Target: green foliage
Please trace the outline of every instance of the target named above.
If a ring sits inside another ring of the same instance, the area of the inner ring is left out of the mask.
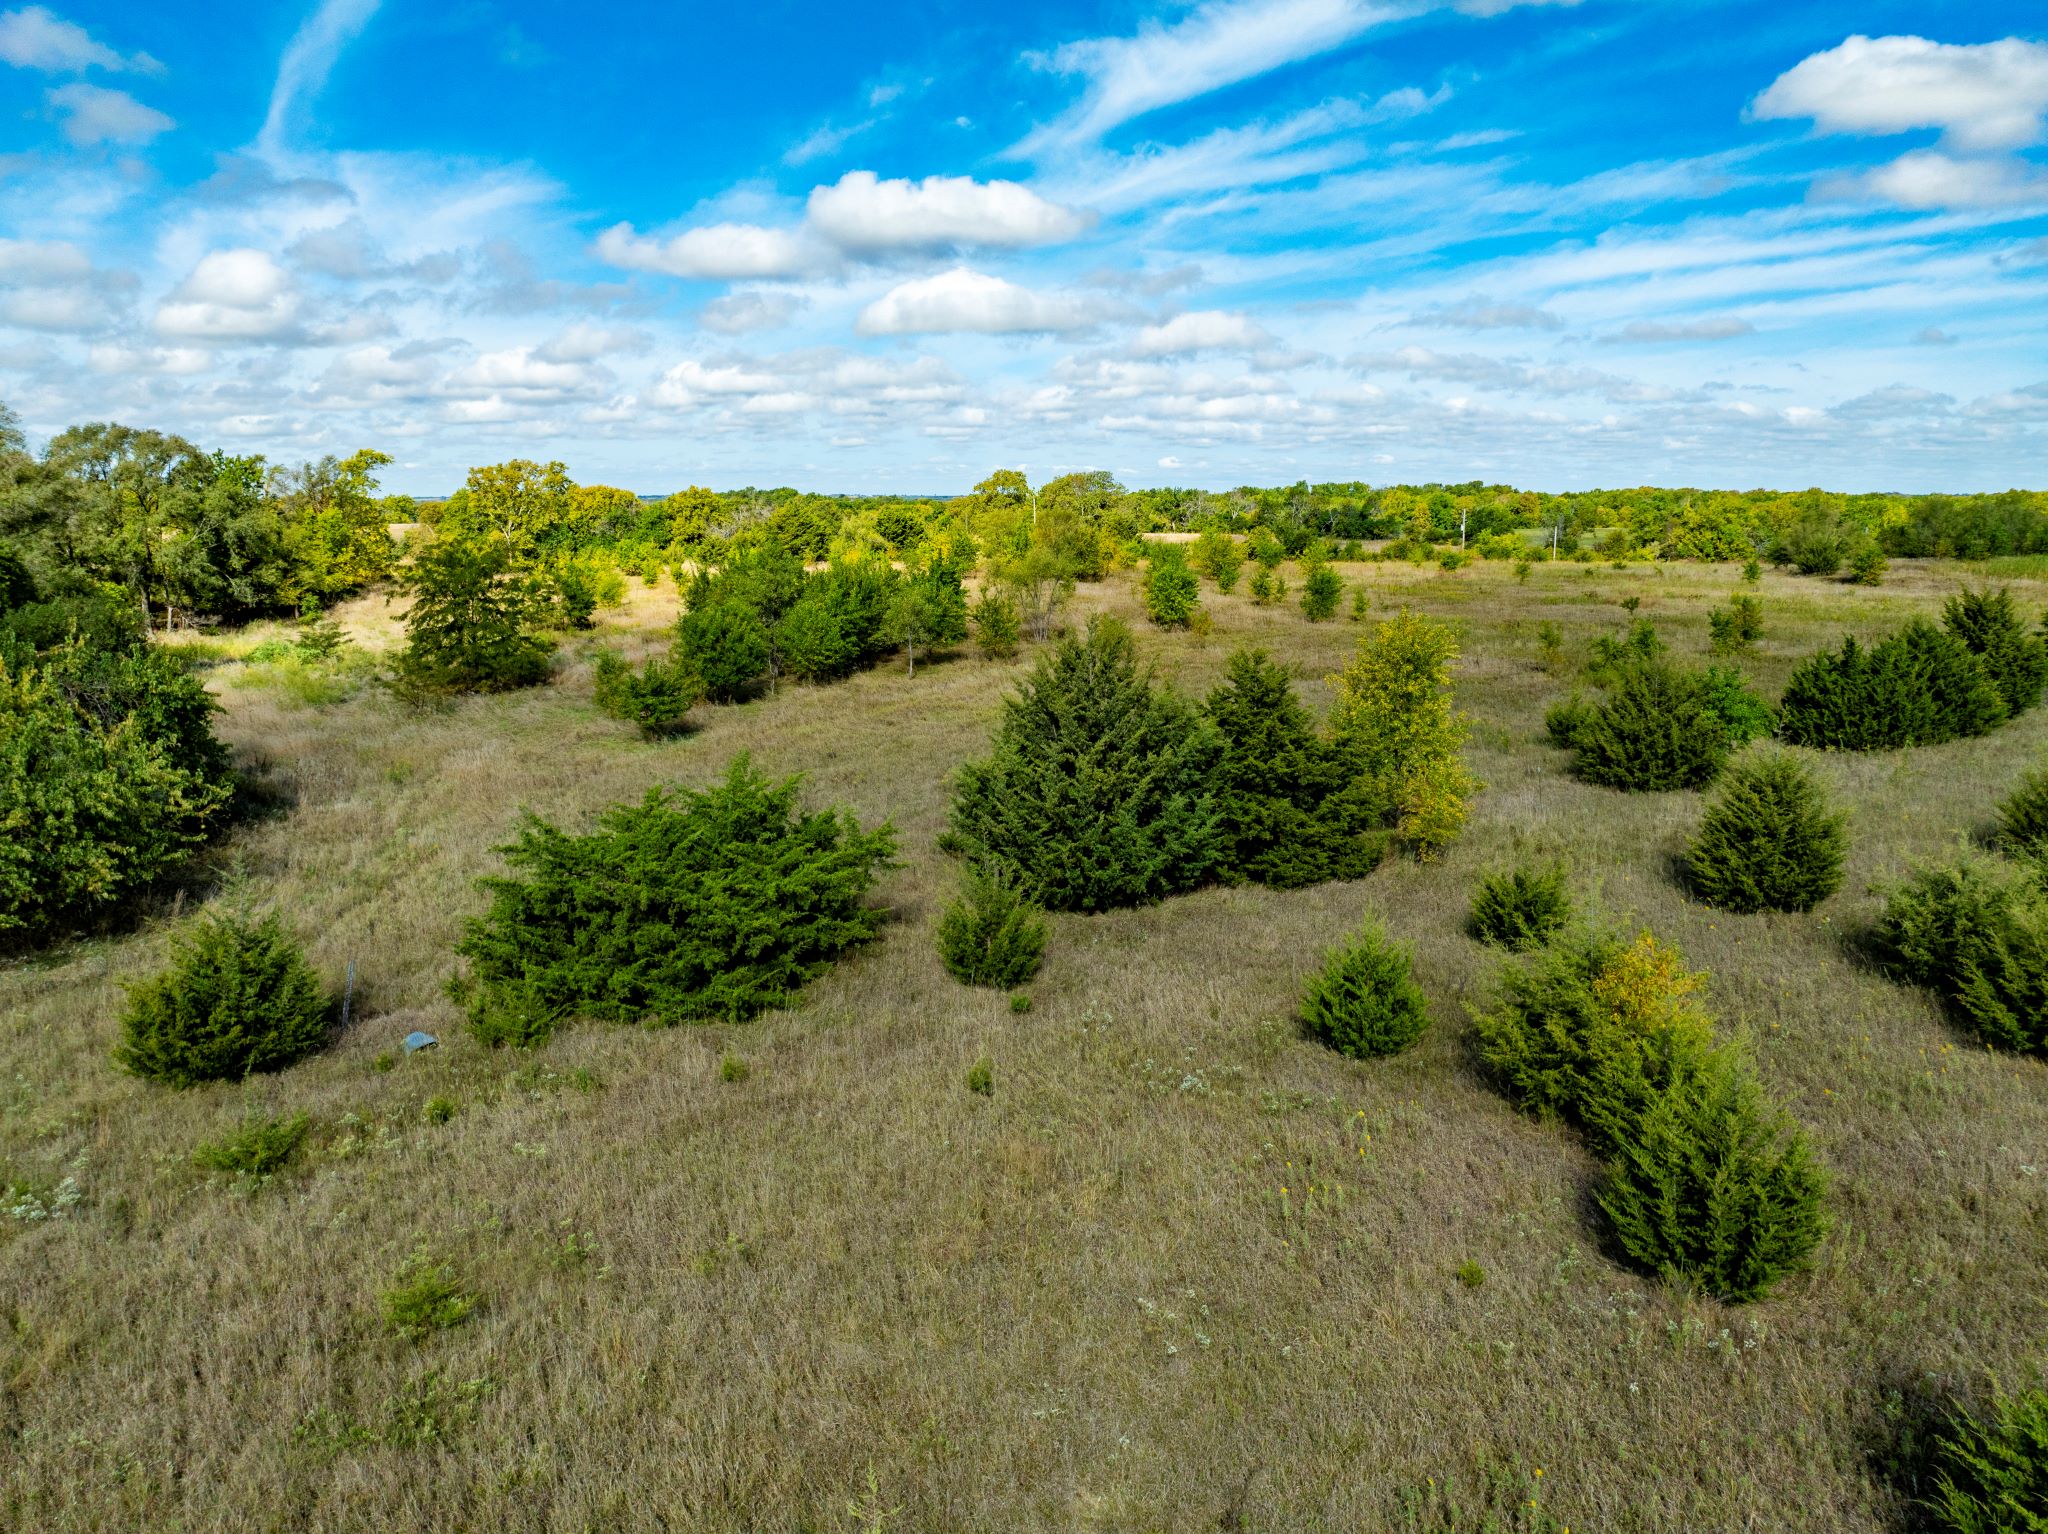
[[[1801,573],[1810,576],[1827,576],[1835,574],[1852,551],[1852,537],[1833,514],[1823,511],[1806,515],[1783,531],[1773,549],[1773,557],[1779,564],[1790,564]]]
[[[1021,617],[1016,603],[1003,592],[991,590],[983,593],[970,609],[969,617],[975,643],[981,654],[987,659],[1008,659],[1017,653],[1021,635]]]
[[[1597,686],[1612,686],[1629,671],[1644,662],[1656,660],[1667,653],[1667,647],[1649,620],[1635,619],[1623,638],[1605,634],[1596,636],[1591,643],[1587,672],[1587,679]]]
[[[1142,583],[1142,594],[1148,617],[1159,627],[1186,628],[1200,601],[1199,578],[1189,566],[1179,544],[1155,544],[1150,547],[1147,572]]]
[[[944,911],[937,932],[938,950],[947,969],[957,979],[967,984],[1009,989],[1029,981],[1039,970],[1047,937],[1044,917],[1022,893],[998,877],[970,868],[961,893]]]
[[[747,1080],[751,1073],[749,1064],[741,1057],[729,1051],[721,1056],[719,1067],[720,1080],[727,1084],[738,1084]]]
[[[667,737],[685,729],[689,712],[703,696],[703,683],[676,653],[651,657],[638,669],[610,649],[599,651],[594,662],[595,701],[606,714],[637,725],[650,737]]]
[[[1668,1281],[1690,1283],[1728,1303],[1762,1299],[1781,1278],[1804,1269],[1828,1225],[1823,1205],[1827,1184],[1806,1140],[1781,1109],[1768,1101],[1744,1060],[1734,1049],[1679,1057],[1614,1150],[1596,1200],[1608,1218],[1613,1243],[1628,1260]]]
[[[959,572],[942,561],[934,561],[896,584],[882,632],[887,639],[905,650],[912,675],[919,649],[941,648],[957,643],[967,636],[967,604]]]
[[[1882,586],[1889,571],[1889,564],[1879,544],[1866,540],[1855,545],[1848,559],[1848,578],[1851,584],[1869,587]]]
[[[222,1140],[201,1143],[193,1152],[193,1160],[200,1168],[258,1180],[274,1175],[290,1163],[302,1145],[310,1128],[309,1116],[302,1112],[284,1116],[251,1119]]]
[[[957,779],[947,842],[989,873],[1009,878],[1053,910],[1099,910],[1148,902],[1194,887],[1215,871],[1226,845],[1214,780],[1222,743],[1196,709],[1140,671],[1130,633],[1112,620],[1097,618],[1084,639],[1066,638],[1042,658],[1005,707],[991,757],[964,766]]]
[[[1324,622],[1335,616],[1345,582],[1329,564],[1317,561],[1306,568],[1302,596],[1302,612],[1309,622]]]
[[[203,916],[172,942],[173,963],[161,974],[130,989],[114,1060],[131,1073],[176,1087],[281,1069],[320,1049],[325,1043],[331,1008],[320,981],[275,913],[253,921],[237,915]]]
[[[1976,655],[1958,637],[1916,620],[1868,650],[1849,637],[1838,652],[1821,652],[1800,665],[1790,678],[1780,704],[1782,737],[1793,744],[1826,749],[1883,750],[1936,743],[1987,733],[2007,717],[2006,702]]]
[[[1799,760],[1780,752],[1768,752],[1736,763],[1722,778],[1716,802],[1710,807],[1686,856],[1686,878],[1694,893],[1709,904],[1737,912],[1809,910],[1840,888],[1845,845],[1845,816],[1830,811],[1820,786]]]
[[[2004,849],[2021,856],[2048,860],[2048,766],[2043,766],[2025,775],[1997,811],[1999,842]]]
[[[1760,584],[1762,569],[1760,561],[1753,557],[1745,562],[1742,573],[1742,578],[1748,584],[1753,585]]]
[[[501,849],[515,874],[479,881],[492,898],[488,912],[470,920],[457,951],[470,959],[475,986],[469,998],[472,1025],[486,1042],[537,1043],[563,1018],[575,1013],[613,1021],[742,1020],[768,1007],[784,1006],[848,948],[873,936],[882,916],[862,903],[877,870],[889,865],[895,844],[893,827],[867,831],[839,811],[804,814],[797,809],[797,779],[774,785],[741,755],[721,783],[706,791],[652,789],[640,803],[610,808],[589,835],[570,835],[528,813],[516,841]]]
[[[981,1056],[970,1068],[966,1077],[966,1086],[971,1094],[992,1098],[994,1089],[993,1062],[988,1056]]]
[[[422,1116],[429,1124],[438,1126],[450,1122],[455,1116],[458,1110],[458,1105],[454,1099],[444,1095],[435,1095],[423,1105]]]
[[[1478,1288],[1484,1284],[1486,1277],[1484,1267],[1472,1259],[1466,1259],[1455,1272],[1461,1286],[1470,1289]]]
[[[1192,563],[1197,570],[1214,582],[1219,592],[1227,594],[1233,590],[1240,576],[1244,561],[1243,552],[1236,538],[1220,529],[1211,529],[1201,534],[1193,546]]]
[[[500,542],[445,538],[434,541],[419,555],[404,584],[414,600],[406,616],[407,643],[397,662],[397,685],[403,695],[420,698],[466,692],[499,692],[537,684],[547,677],[554,646],[538,632],[547,617],[547,601],[537,582],[513,569],[508,549]]]
[[[678,657],[704,684],[705,696],[718,703],[733,703],[752,695],[767,673],[771,657],[770,640],[759,611],[742,601],[727,600],[694,607],[678,621],[675,648]]]
[[[437,1259],[423,1246],[413,1252],[394,1277],[391,1286],[380,1293],[379,1304],[387,1329],[402,1339],[417,1341],[461,1323],[473,1312],[477,1300],[463,1288],[452,1265]]]
[[[1368,617],[1371,603],[1370,593],[1363,585],[1354,590],[1348,614],[1350,622],[1362,622]]]
[[[1285,583],[1277,577],[1272,567],[1260,561],[1254,569],[1250,579],[1248,590],[1254,604],[1260,606],[1275,605],[1285,594]]]
[[[1659,660],[1636,661],[1620,672],[1603,702],[1586,709],[1569,702],[1546,717],[1552,740],[1575,751],[1574,771],[1582,780],[1630,791],[1663,791],[1699,788],[1718,776],[1735,744],[1732,730],[1705,675]]]
[[[1454,707],[1451,674],[1459,652],[1454,632],[1446,625],[1405,610],[1361,638],[1351,665],[1330,680],[1335,696],[1329,719],[1329,749],[1338,786],[1325,811],[1354,835],[1376,826],[1388,826],[1421,858],[1433,857],[1462,830],[1470,798],[1480,787],[1465,768],[1462,755],[1467,723]]]
[[[1350,943],[1327,954],[1322,969],[1307,981],[1299,1013],[1307,1033],[1347,1056],[1363,1058],[1396,1054],[1414,1045],[1428,1026],[1427,1001],[1413,979],[1408,951],[1389,942],[1383,931],[1369,921]]]
[[[1482,876],[1468,918],[1468,932],[1480,941],[1517,953],[1542,947],[1569,923],[1573,910],[1566,871],[1558,866],[1539,868],[1520,866]]]
[[[2048,896],[2041,867],[1967,855],[1948,867],[1920,869],[1888,891],[1878,936],[1889,957],[1909,980],[1937,991],[1954,1014],[1993,1046],[2048,1055]]]
[[[1732,748],[1738,748],[1753,740],[1770,736],[1775,732],[1778,722],[1776,711],[1753,691],[1741,673],[1731,668],[1710,665],[1701,673],[1700,680],[1709,707],[1723,724]]]
[[[1749,648],[1761,637],[1763,626],[1761,599],[1746,594],[1738,593],[1731,596],[1727,605],[1709,611],[1710,650],[1716,654],[1732,654]]]
[[[1995,591],[1969,591],[1954,596],[1944,605],[1943,626],[1976,657],[2002,698],[2007,716],[2016,717],[2038,704],[2048,677],[2048,644],[2021,621],[2009,590],[2001,587]]]
[[[2036,1388],[2016,1395],[1997,1394],[1981,1417],[1954,1408],[1936,1435],[1932,1453],[1933,1493],[1925,1507],[1932,1526],[1943,1534],[2038,1534],[2048,1527],[2048,1390]]]
[[[30,659],[17,671],[0,654],[0,946],[39,942],[68,930],[96,927],[126,912],[139,895],[181,867],[225,820],[233,786],[226,750],[211,732],[212,701],[201,684],[155,650],[100,651],[73,642]]]

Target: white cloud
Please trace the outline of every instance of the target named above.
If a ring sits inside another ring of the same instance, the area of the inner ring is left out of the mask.
[[[1470,330],[1513,329],[1559,330],[1565,323],[1560,316],[1531,304],[1499,301],[1475,294],[1451,305],[1441,306],[1412,315],[1404,322],[1409,325]]]
[[[248,247],[212,252],[201,258],[191,273],[156,310],[155,329],[165,336],[207,341],[252,341],[284,339],[297,329],[299,300],[284,269],[265,251]]]
[[[104,298],[82,287],[37,287],[0,293],[0,325],[50,332],[86,332],[105,328],[114,318]]]
[[[92,263],[86,252],[76,244],[65,242],[39,242],[0,237],[0,281],[28,285],[63,284],[85,280],[92,275]]]
[[[855,254],[962,246],[1013,248],[1042,245],[1070,239],[1087,229],[1089,219],[1078,211],[1052,203],[1014,181],[979,182],[969,177],[928,176],[921,181],[902,179],[880,180],[872,171],[850,171],[832,186],[815,188],[808,198],[807,217],[812,229],[842,249]]]
[[[56,15],[41,5],[32,5],[0,14],[0,60],[15,66],[47,72],[81,72],[89,68],[156,74],[162,71],[161,64],[144,52],[125,56],[94,39],[85,29]]]
[[[63,132],[72,143],[82,147],[100,143],[144,144],[176,125],[172,118],[140,102],[126,92],[77,81],[48,91],[48,104],[64,115]]]
[[[734,335],[781,327],[788,322],[805,304],[805,300],[794,294],[776,291],[744,290],[726,294],[706,304],[699,314],[699,323],[706,329],[721,334]]]
[[[1749,321],[1733,316],[1716,316],[1688,322],[1666,322],[1638,321],[1629,323],[1616,335],[1602,338],[1611,342],[1657,343],[1726,340],[1753,334],[1756,328]]]
[[[1956,148],[1981,151],[2019,148],[2041,140],[2048,105],[2048,46],[2015,37],[1977,45],[1942,44],[1915,36],[1866,37],[1856,34],[1833,49],[1810,56],[1784,74],[1753,101],[1750,115],[1763,119],[1810,118],[1824,132],[1883,135],[1936,127]]]
[[[380,0],[322,0],[315,12],[302,24],[282,56],[265,119],[256,142],[268,152],[280,149],[298,114],[323,87],[342,50],[357,37],[377,11]]]
[[[1147,357],[1177,355],[1213,350],[1254,351],[1274,344],[1270,334],[1244,314],[1219,311],[1196,311],[1176,315],[1165,322],[1144,327],[1136,336],[1130,348],[1135,355]]]
[[[629,222],[605,230],[596,241],[596,255],[613,266],[686,278],[723,280],[789,277],[811,270],[820,264],[820,254],[796,232],[750,224],[724,223],[686,230],[665,240],[638,234]]]
[[[578,363],[594,362],[608,355],[646,351],[651,339],[646,332],[629,328],[601,326],[587,321],[579,321],[570,325],[539,348],[535,355],[549,362]]]
[[[990,275],[958,267],[942,273],[904,282],[861,310],[855,330],[864,336],[954,333],[1068,333],[1092,328],[1117,311],[1100,297],[1041,293]]]
[[[1878,201],[1910,209],[1968,208],[1996,208],[2026,205],[2048,205],[2048,177],[2016,157],[1996,156],[1959,158],[1933,150],[1911,152],[1890,163],[1858,175],[1830,178],[1816,185],[1816,196]]]

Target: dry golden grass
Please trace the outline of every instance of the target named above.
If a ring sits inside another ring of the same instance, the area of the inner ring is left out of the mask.
[[[1498,564],[1458,573],[1350,566],[1384,614],[1403,601],[1465,625],[1460,691],[1485,792],[1446,859],[1297,893],[1228,888],[1113,916],[1060,919],[1028,1014],[945,976],[932,933],[955,874],[936,847],[953,767],[983,749],[1014,666],[963,658],[714,710],[688,739],[652,745],[596,712],[581,659],[545,689],[414,716],[372,689],[324,708],[216,671],[225,733],[290,804],[225,847],[248,899],[282,909],[329,976],[357,964],[356,1021],[328,1054],[274,1078],[177,1094],[122,1077],[109,1063],[123,984],[159,964],[174,916],[0,972],[0,1177],[81,1194],[48,1220],[0,1219],[0,1526],[12,1530],[1473,1530],[1488,1475],[1503,1529],[1882,1531],[1900,1510],[1869,1462],[1888,1388],[2021,1373],[2040,1353],[2048,1291],[2048,1069],[1972,1047],[1925,997],[1858,967],[1842,940],[1875,912],[1870,884],[1984,826],[1993,802],[2048,741],[2048,709],[1978,742],[1817,764],[1854,819],[1847,888],[1812,916],[1731,917],[1688,902],[1669,868],[1702,810],[1697,795],[1625,796],[1573,783],[1541,736],[1541,712],[1568,684],[1538,669],[1537,623],[1556,620],[1576,656],[1633,592],[1682,655],[1705,651],[1705,610],[1738,585],[1732,569],[1537,570],[1525,586]],[[1570,1136],[1517,1116],[1473,1074],[1460,1034],[1497,961],[1461,934],[1476,874],[1523,847],[1562,855],[1612,918],[1677,941],[1834,1170],[1836,1226],[1814,1271],[1767,1304],[1733,1310],[1645,1282],[1602,1255],[1586,1207],[1593,1167]],[[903,864],[877,887],[895,921],[791,1011],[732,1028],[574,1028],[533,1058],[482,1050],[441,995],[453,941],[522,805],[572,825],[658,781],[709,782],[737,751],[902,834]],[[1289,1017],[1301,976],[1369,910],[1412,945],[1437,1024],[1410,1055],[1356,1064],[1300,1039]],[[1874,633],[1937,604],[1964,572],[1907,565],[1880,591],[1766,577],[1767,638],[1746,667],[1773,694],[1796,659],[1848,629]],[[1164,675],[1199,693],[1246,640],[1297,665],[1318,708],[1359,630],[1208,593],[1213,637],[1140,635]],[[251,1191],[195,1171],[189,1153],[254,1112],[306,1110],[317,1126],[298,1167]],[[423,1241],[480,1300],[464,1324],[413,1344],[385,1332],[377,1295]],[[675,594],[636,587],[604,638],[655,644]],[[373,646],[397,632],[377,601],[342,615]],[[385,1071],[376,1063],[416,1026],[444,1042]],[[1128,582],[1111,581],[1079,604],[1137,617]],[[995,1062],[992,1098],[964,1085],[981,1055]]]

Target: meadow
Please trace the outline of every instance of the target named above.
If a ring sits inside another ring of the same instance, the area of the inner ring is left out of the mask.
[[[590,658],[599,643],[650,653],[677,614],[674,586],[636,582],[544,687],[414,712],[366,681],[320,686],[248,655],[263,625],[198,647],[228,740],[268,804],[210,856],[203,894],[280,912],[334,985],[354,966],[350,1025],[327,1052],[275,1076],[173,1093],[112,1067],[124,986],[161,968],[180,911],[0,968],[0,1182],[25,1191],[0,1216],[0,1527],[27,1530],[1378,1530],[1898,1530],[1913,1526],[1895,1466],[1926,1402],[2032,1378],[2048,1335],[2048,1064],[1986,1049],[1860,955],[1882,882],[1985,832],[1997,799],[2048,750],[2048,709],[1974,740],[1878,755],[1802,753],[1851,817],[1847,882],[1811,915],[1731,916],[1688,899],[1673,865],[1704,809],[1701,794],[1624,794],[1574,782],[1542,726],[1596,636],[1625,630],[1631,596],[1681,658],[1705,657],[1708,610],[1744,588],[1737,565],[1536,565],[1524,582],[1502,561],[1449,573],[1384,562],[1340,566],[1381,618],[1405,605],[1459,626],[1457,693],[1482,794],[1445,856],[1297,891],[1229,886],[1103,916],[1059,916],[1027,1011],[947,976],[932,939],[956,866],[939,848],[954,769],[985,750],[1003,699],[1031,663],[954,656],[695,712],[690,734],[652,743],[594,707]],[[1712,976],[1704,999],[1809,1134],[1833,1178],[1832,1227],[1812,1271],[1739,1308],[1647,1280],[1603,1254],[1587,1204],[1597,1165],[1571,1134],[1519,1114],[1480,1077],[1464,1033],[1504,960],[1462,930],[1478,876],[1524,855],[1562,859],[1580,896],[1626,932],[1649,928]],[[899,863],[875,887],[889,924],[784,1010],[738,1026],[573,1026],[533,1053],[483,1048],[444,993],[456,941],[524,806],[571,827],[657,783],[710,784],[738,753],[901,837]],[[1362,629],[1203,590],[1209,634],[1150,629],[1127,574],[1082,587],[1071,615],[1120,614],[1163,679],[1200,696],[1246,642],[1289,664],[1319,711]],[[1434,1026],[1406,1055],[1354,1062],[1302,1037],[1293,1015],[1303,976],[1369,913],[1412,949]],[[1766,572],[1763,640],[1739,665],[1772,698],[1799,659],[1849,633],[1876,637],[1984,578],[1975,566],[1901,558],[1876,589]],[[302,1112],[312,1127],[297,1164],[265,1180],[206,1172],[191,1154],[251,1116]],[[378,1297],[422,1250],[476,1301],[463,1323],[413,1341],[390,1334]],[[402,642],[392,605],[369,595],[333,614],[373,657]],[[2003,572],[2031,622],[2048,601],[2038,561]],[[1543,622],[1564,631],[1561,663],[1538,640]]]

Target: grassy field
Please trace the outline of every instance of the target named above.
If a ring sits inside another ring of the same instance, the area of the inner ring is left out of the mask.
[[[1811,916],[1732,917],[1689,902],[1671,870],[1703,807],[1698,795],[1624,795],[1576,784],[1542,736],[1542,712],[1572,681],[1541,669],[1537,625],[1556,621],[1574,662],[1633,594],[1682,657],[1704,654],[1707,610],[1740,585],[1734,568],[1477,567],[1346,566],[1384,615],[1403,603],[1461,624],[1470,764],[1486,784],[1467,833],[1442,861],[1293,893],[1224,888],[1109,917],[1060,917],[1027,1014],[947,978],[932,933],[956,873],[938,849],[953,768],[981,751],[1022,665],[960,658],[712,710],[688,739],[652,745],[596,711],[583,655],[542,690],[409,715],[373,687],[323,705],[261,668],[216,665],[222,731],[280,804],[221,849],[226,895],[281,910],[334,981],[355,964],[354,1022],[327,1054],[275,1077],[178,1094],[124,1077],[110,1063],[123,987],[161,964],[177,915],[0,971],[0,1177],[44,1191],[0,1221],[0,1526],[12,1530],[1616,1530],[1885,1530],[1908,1526],[1880,1465],[1898,1395],[2024,1380],[2048,1337],[2048,1068],[1974,1047],[1931,1002],[1860,965],[1848,940],[1877,910],[1870,886],[1986,827],[1992,804],[2048,744],[2048,708],[1979,741],[1816,764],[1853,819],[1848,885]],[[1562,856],[1612,920],[1677,942],[1833,1170],[1835,1227],[1813,1272],[1757,1306],[1732,1309],[1647,1282],[1603,1256],[1588,1206],[1595,1165],[1569,1134],[1516,1115],[1474,1072],[1463,1029],[1500,961],[1461,933],[1476,876],[1524,850]],[[743,749],[770,773],[805,773],[808,798],[898,826],[903,863],[877,886],[892,923],[790,1011],[731,1028],[576,1027],[530,1057],[478,1047],[442,994],[455,938],[523,805],[572,825],[656,782],[708,783]],[[1303,973],[1369,911],[1412,946],[1435,1026],[1409,1055],[1356,1064],[1300,1038],[1290,1015]],[[1882,590],[1765,576],[1766,638],[1745,667],[1769,695],[1819,645],[1933,612],[1969,571],[1902,563]],[[1360,630],[1205,592],[1213,636],[1139,634],[1163,677],[1201,693],[1246,641],[1295,665],[1318,709]],[[300,1165],[255,1189],[194,1169],[190,1152],[255,1113],[302,1110],[316,1126]],[[384,1330],[377,1295],[423,1244],[479,1299],[466,1323],[413,1344]],[[675,610],[670,587],[636,592],[598,637],[651,647]],[[393,615],[373,601],[341,614],[363,644],[394,643]],[[1083,590],[1076,609],[1138,615],[1128,579]],[[964,1085],[981,1055],[994,1061],[992,1097]],[[441,1047],[392,1062],[415,1027]],[[2037,612],[2048,583],[2014,583]]]

